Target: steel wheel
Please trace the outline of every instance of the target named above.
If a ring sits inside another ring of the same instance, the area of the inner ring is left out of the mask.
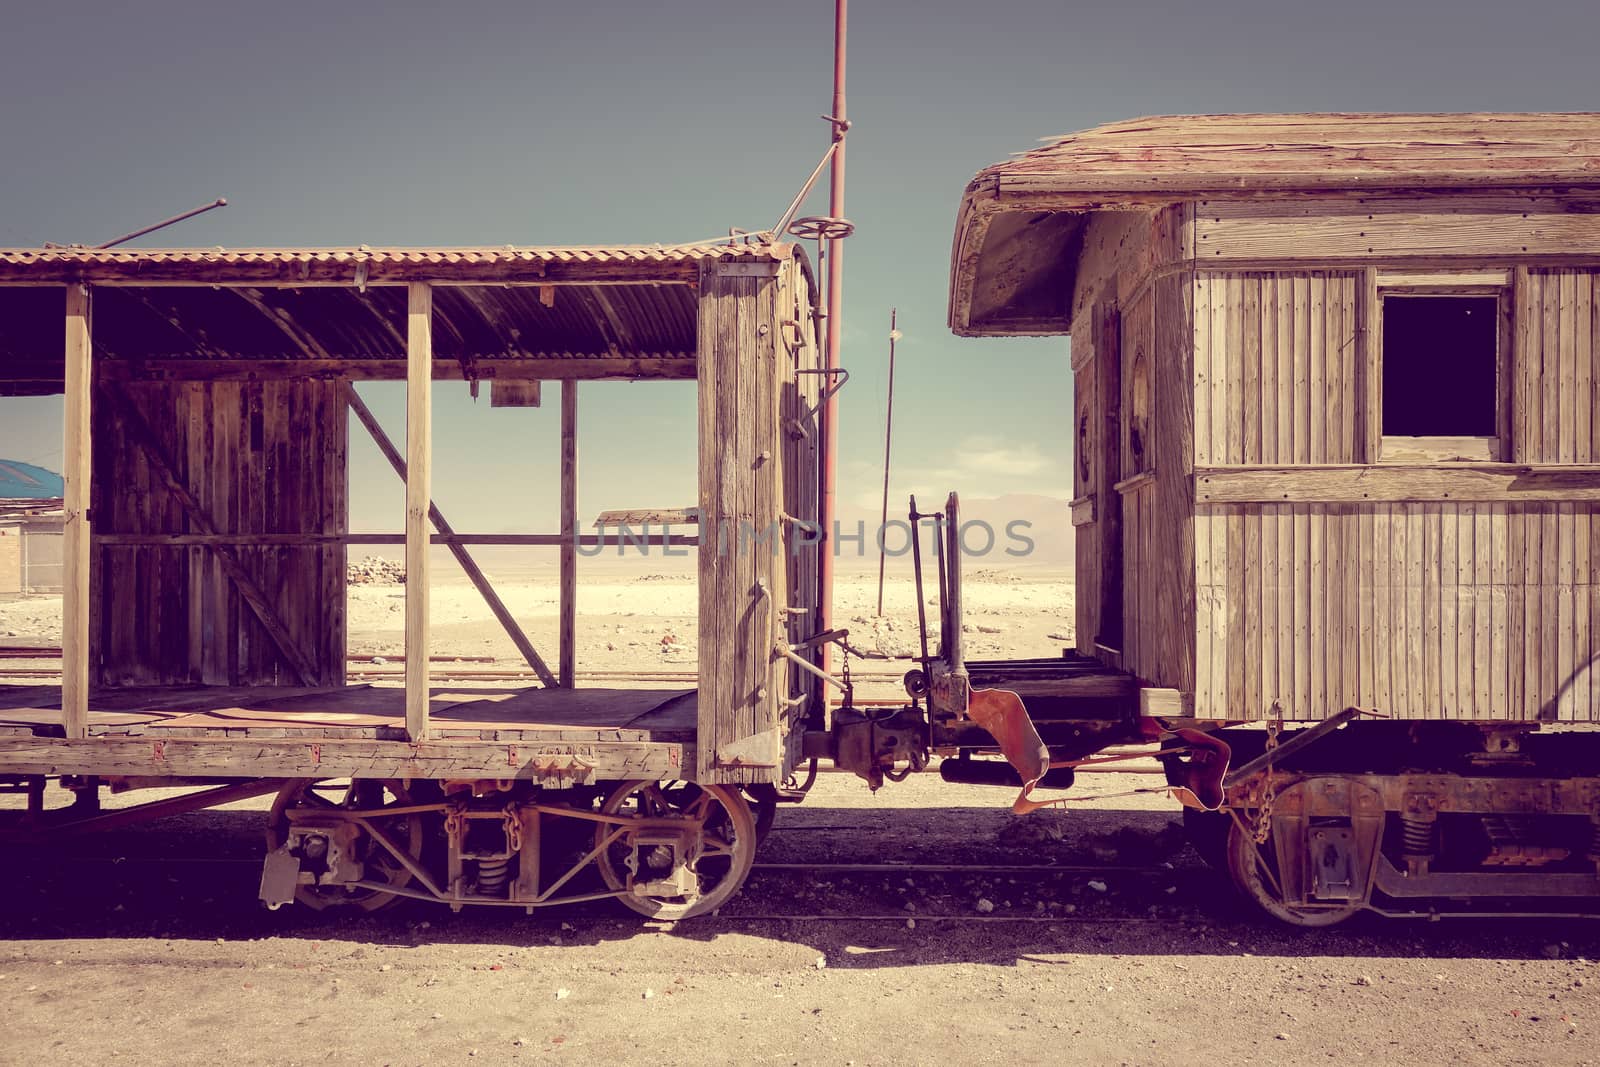
[[[687,863],[695,884],[688,893],[669,896],[641,896],[632,891],[635,880],[660,880],[672,874],[673,860],[671,847],[657,846],[641,853],[640,871],[629,868],[635,852],[635,832],[625,832],[601,851],[596,861],[604,881],[628,907],[650,918],[681,919],[709,912],[727,901],[742,885],[752,866],[757,843],[756,818],[738,786],[633,781],[621,784],[601,807],[604,814],[646,817],[683,816],[703,834],[700,852]],[[596,831],[597,848],[616,830],[612,824],[598,824]]]
[[[1291,906],[1284,903],[1277,887],[1276,863],[1270,844],[1258,846],[1253,837],[1237,820],[1233,820],[1227,836],[1226,853],[1227,873],[1240,893],[1271,917],[1286,924],[1306,928],[1321,928],[1336,925],[1362,910],[1359,904],[1309,908]]]
[[[267,836],[269,851],[277,849],[288,839],[289,811],[295,808],[326,811],[359,810],[410,805],[414,801],[408,789],[398,781],[358,780],[342,783],[304,779],[288,782],[278,794],[271,809]],[[335,886],[299,885],[296,890],[296,900],[316,910],[339,906],[352,906],[371,913],[401,899],[398,895],[370,889]],[[411,882],[414,876],[385,848],[363,833],[360,838],[366,879],[400,888]],[[420,813],[383,819],[382,826],[414,856],[420,856],[424,841],[424,823]]]
[[[775,821],[779,802],[776,786],[769,783],[761,783],[743,786],[743,791],[745,798],[751,806],[756,826],[757,844],[764,843]]]

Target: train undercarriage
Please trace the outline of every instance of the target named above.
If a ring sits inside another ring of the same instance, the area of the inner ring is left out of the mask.
[[[935,765],[944,781],[1015,789],[1014,813],[1073,804],[1077,768],[1138,755],[1159,758],[1196,850],[1265,914],[1293,926],[1326,927],[1366,910],[1393,916],[1600,914],[1600,733],[1575,725],[1531,722],[1393,721],[1353,708],[1313,725],[1203,722],[1150,706],[1133,677],[1078,654],[1010,661],[967,661],[961,647],[959,551],[938,538],[937,648],[925,618],[919,666],[905,675],[905,704],[856,706],[845,670],[842,706],[808,720],[801,751],[812,769],[803,783],[723,785],[641,779],[623,781],[463,778],[103,779],[85,775],[54,775],[79,798],[69,810],[44,811],[45,776],[16,777],[8,788],[29,793],[29,815],[0,834],[9,841],[61,837],[273,794],[259,897],[271,909],[288,903],[373,910],[403,899],[526,910],[610,898],[651,919],[676,920],[714,911],[740,890],[779,805],[802,800],[822,762],[859,775],[873,790]],[[101,813],[100,790],[209,785],[209,789]],[[813,638],[850,650],[844,630]],[[953,532],[954,497],[939,518]],[[920,554],[916,557],[919,606],[924,600]]]

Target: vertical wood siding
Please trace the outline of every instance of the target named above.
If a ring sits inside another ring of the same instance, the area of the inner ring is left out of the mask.
[[[1200,505],[1195,511],[1196,659],[1195,703],[1199,714],[1218,717],[1260,716],[1276,701],[1288,719],[1314,720],[1356,703],[1406,718],[1597,720],[1600,691],[1589,670],[1600,625],[1600,526],[1590,505],[1550,502],[1459,502],[1443,499],[1400,503]],[[1358,388],[1356,379],[1358,275],[1342,273],[1212,274],[1196,278],[1194,399],[1196,465],[1357,463]],[[1591,463],[1600,460],[1600,305],[1592,272],[1519,271],[1515,307],[1513,457],[1528,463]]]
[[[341,535],[347,531],[347,415],[339,382],[298,381],[101,384],[100,389],[121,389],[155,434],[175,472],[220,533]],[[208,547],[98,544],[93,555],[92,661],[100,685],[296,685],[299,681]],[[238,546],[231,549],[271,602],[297,644],[316,669],[318,684],[343,685],[345,665],[345,548],[338,544]],[[198,531],[108,403],[97,403],[93,490],[97,534],[190,534]]]
[[[807,277],[794,260],[783,264],[779,277],[778,328],[784,341],[779,347],[777,366],[779,372],[783,513],[814,524],[820,515],[819,434],[796,432],[792,427],[817,406],[823,384],[823,376],[813,373],[822,363]],[[792,522],[784,527],[789,604],[796,610],[786,618],[785,633],[792,643],[808,638],[816,631],[819,556],[827,544],[803,537]],[[807,703],[794,705],[788,712],[784,772],[799,762],[805,715],[819,707],[825,696],[821,682],[808,673],[783,667],[789,679],[788,696],[807,696]],[[781,325],[783,319],[795,325]],[[895,510],[891,500],[891,519]]]
[[[779,270],[755,275],[708,260],[701,272],[698,354],[700,513],[699,588],[698,782],[770,781],[782,775],[790,735],[783,705],[788,693],[788,663],[774,660],[774,645],[787,632],[790,587],[780,522],[786,495],[780,418],[785,382],[793,370],[780,309]]]

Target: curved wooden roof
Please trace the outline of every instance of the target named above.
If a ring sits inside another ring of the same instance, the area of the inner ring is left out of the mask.
[[[1324,193],[1363,195],[1478,192],[1584,194],[1600,192],[1600,113],[1406,114],[1332,113],[1157,116],[1118,122],[1058,138],[982,170],[966,188],[958,216],[952,262],[950,325],[960,335],[1065,333],[1061,310],[1063,274],[1070,289],[1071,265],[1086,217],[1093,211],[1146,208],[1179,201]]]
[[[1600,185],[1600,113],[1416,114],[1327,114],[1155,116],[1110,124],[1060,138],[981,171],[972,186],[996,192],[1167,192],[1194,194],[1235,190],[1296,189],[1520,187],[1560,185]]]

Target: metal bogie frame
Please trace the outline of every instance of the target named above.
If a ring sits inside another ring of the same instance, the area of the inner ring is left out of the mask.
[[[1441,730],[1420,732],[1409,746],[1380,746],[1380,738],[1365,733],[1366,745],[1423,769],[1374,770],[1348,755],[1362,739],[1332,720],[1294,733],[1279,745],[1269,725],[1266,750],[1228,776],[1225,808],[1210,816],[1192,812],[1187,820],[1196,847],[1225,872],[1244,896],[1270,916],[1292,925],[1325,927],[1365,910],[1391,916],[1552,915],[1549,905],[1590,902],[1590,909],[1572,914],[1596,915],[1592,903],[1600,900],[1600,775],[1561,772],[1524,753],[1519,742],[1530,732],[1527,724],[1505,723],[1482,727],[1482,748],[1476,751],[1442,750],[1437,737],[1452,729],[1451,742],[1464,744],[1460,724],[1433,724]],[[1342,734],[1343,751],[1318,751],[1318,743]],[[1465,762],[1460,771],[1442,769],[1450,762]]]
[[[538,908],[616,898],[648,916],[672,907],[680,918],[697,914],[725,900],[742,882],[754,851],[754,820],[737,788],[685,785],[695,796],[687,811],[663,815],[622,814],[606,809],[640,789],[659,788],[653,782],[616,783],[607,805],[598,811],[535,799],[493,796],[476,805],[473,799],[455,795],[437,801],[351,809],[291,808],[285,812],[288,827],[268,859],[262,883],[262,901],[274,910],[307,889],[362,891],[390,899],[406,898],[446,904],[457,912],[467,905]],[[308,868],[309,843],[324,840],[344,827],[352,827],[372,841],[410,876],[401,885]],[[593,844],[546,883],[542,850],[547,816],[594,827]],[[442,878],[438,866],[397,838],[387,822],[416,818],[443,830],[449,849]],[[605,858],[615,846],[659,848],[663,840],[680,844],[666,878],[646,878],[631,856],[620,871]],[[469,827],[476,822],[499,823],[503,849],[469,848]],[[703,888],[697,868],[702,859],[728,857],[730,886],[719,880]],[[728,810],[734,838],[729,841],[706,829],[712,802]],[[592,866],[601,873],[607,888],[566,893],[561,891]],[[482,892],[484,865],[494,863],[504,894]],[[480,865],[477,879],[469,872],[468,863]],[[275,855],[283,863],[274,879]],[[585,792],[581,799],[592,804],[592,795]]]

